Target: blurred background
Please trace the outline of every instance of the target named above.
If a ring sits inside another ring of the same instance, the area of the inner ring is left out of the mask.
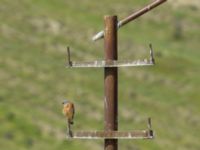
[[[104,130],[103,103],[104,96],[103,81],[103,69],[66,69],[66,47],[70,45],[72,60],[79,61],[100,60],[104,58],[103,49],[103,40],[95,42],[91,41],[92,36],[104,27],[103,15],[118,15],[119,20],[136,10],[151,2],[152,0],[38,0],[0,0],[0,124],[0,150],[40,150],[44,149],[53,150],[69,150],[92,149],[103,150],[103,141],[85,140],[66,140],[66,122],[62,114],[62,99],[68,99],[74,102],[76,107],[74,130]],[[152,42],[155,53],[156,65],[152,67],[124,68],[119,68],[119,130],[129,131],[136,129],[146,129],[147,118],[151,117],[156,136],[155,140],[119,140],[119,150],[167,150],[171,149],[178,150],[199,150],[200,144],[200,73],[200,0],[170,0],[169,1],[119,30],[119,60],[131,60],[149,58],[148,44]]]

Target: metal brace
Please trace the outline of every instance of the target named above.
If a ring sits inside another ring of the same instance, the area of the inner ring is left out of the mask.
[[[70,56],[70,47],[68,45],[67,50],[68,60],[68,64],[71,68],[72,66],[72,62]]]

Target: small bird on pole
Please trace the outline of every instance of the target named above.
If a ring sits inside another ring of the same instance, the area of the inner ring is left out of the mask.
[[[67,120],[68,130],[68,135],[72,137],[72,133],[71,126],[73,124],[73,120],[75,112],[75,108],[73,103],[66,100],[64,100],[63,103],[63,113]]]

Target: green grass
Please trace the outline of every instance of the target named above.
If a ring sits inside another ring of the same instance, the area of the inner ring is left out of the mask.
[[[77,140],[68,142],[65,138],[66,127],[65,120],[62,115],[62,99],[70,99],[75,103],[76,111],[74,130],[103,130],[104,126],[103,121],[104,117],[103,108],[104,91],[103,86],[103,69],[65,69],[66,59],[66,46],[71,46],[72,60],[81,61],[103,59],[103,41],[91,42],[91,37],[97,32],[103,28],[103,16],[109,14],[117,14],[121,19],[134,10],[137,10],[150,1],[145,0],[135,1],[128,0],[122,1],[111,0],[95,1],[84,0],[80,1],[50,0],[22,0],[18,1],[0,0],[0,83],[1,87],[0,94],[0,150],[50,149],[48,150],[62,149],[78,150],[83,149],[103,149],[103,141]],[[199,65],[200,47],[199,41],[200,35],[200,7],[188,5],[174,8],[172,2],[168,3],[156,9],[119,30],[119,60],[130,60],[148,57],[148,44],[152,43],[155,49],[156,65],[152,67],[132,68],[119,68],[119,130],[127,130],[142,129],[146,128],[146,121],[148,117],[152,117],[153,128],[156,133],[156,138],[150,141],[138,140],[119,140],[119,149],[127,150],[131,149],[138,150],[142,149],[163,150],[173,149],[180,150],[196,150],[200,147],[199,140],[200,121],[199,117],[200,113],[199,105],[200,91]],[[178,19],[181,23],[183,31],[181,39],[174,39],[175,23]]]

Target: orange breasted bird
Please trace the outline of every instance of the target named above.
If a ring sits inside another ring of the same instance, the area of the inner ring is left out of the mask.
[[[66,100],[64,100],[63,103],[63,113],[67,120],[68,128],[68,132],[70,136],[72,136],[71,125],[73,124],[73,120],[75,112],[75,108],[73,103]]]

